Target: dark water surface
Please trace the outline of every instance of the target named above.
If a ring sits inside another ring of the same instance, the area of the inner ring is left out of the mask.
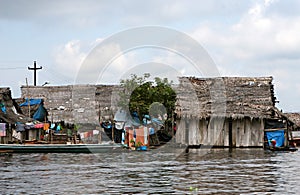
[[[181,151],[163,152],[158,151],[146,152],[112,153],[102,154],[15,154],[11,156],[5,155],[0,156],[0,194],[300,194],[300,152],[271,152],[260,149],[235,149],[231,151],[227,149],[215,149],[211,150],[193,150],[188,154],[179,155]]]

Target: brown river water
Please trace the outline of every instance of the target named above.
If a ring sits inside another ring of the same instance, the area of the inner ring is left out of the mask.
[[[120,153],[80,154],[17,154],[0,156],[0,194],[281,194],[300,194],[300,152],[272,152],[261,149],[211,149],[191,150],[187,155],[180,150],[164,151],[158,149],[152,151]]]

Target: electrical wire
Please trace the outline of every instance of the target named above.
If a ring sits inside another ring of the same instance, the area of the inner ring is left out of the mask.
[[[66,83],[70,83],[70,84],[74,83],[74,79],[71,78],[71,77],[61,73],[51,68],[49,68],[43,67],[45,71],[43,71],[42,75],[48,79],[53,80],[57,82]],[[20,67],[22,66],[8,67],[7,68],[7,64],[12,64],[10,63],[5,63],[6,66],[0,67],[0,71],[20,70],[27,70],[28,67],[26,66]],[[1,66],[1,61],[0,64]]]
[[[0,67],[0,70],[14,70],[21,69],[25,69],[28,67]]]
[[[74,81],[75,80],[63,74],[59,73],[59,72],[54,70],[54,69],[49,68],[47,69],[46,70],[47,74],[49,74],[49,76],[47,76],[47,77],[52,79],[58,81],[65,83],[70,83],[71,85]]]

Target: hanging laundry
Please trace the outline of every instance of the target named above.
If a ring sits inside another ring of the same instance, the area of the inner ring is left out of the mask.
[[[15,139],[21,140],[21,133],[16,131],[17,130],[13,130],[12,137],[17,138]]]
[[[19,123],[17,123],[16,126],[16,130],[17,132],[21,132],[25,131],[25,124]]]
[[[126,132],[124,129],[122,132],[121,144],[125,144],[125,140]]]
[[[152,127],[150,127],[149,130],[149,134],[151,135],[155,134],[155,129]]]
[[[3,113],[6,114],[6,109],[5,105],[1,102],[0,101],[0,106]]]
[[[42,123],[37,123],[39,124],[35,124],[34,127],[35,128],[44,128],[44,124]]]
[[[44,127],[43,128],[45,131],[49,129],[50,125],[49,123],[44,123]]]
[[[5,137],[6,135],[6,123],[0,123],[0,135],[1,137]]]
[[[115,128],[118,130],[122,130],[124,128],[125,122],[116,122],[115,124]]]
[[[85,134],[84,133],[80,133],[80,138],[83,139],[85,138]]]
[[[93,135],[98,135],[99,134],[99,130],[93,130]]]
[[[28,129],[33,129],[34,128],[34,124],[32,123],[25,123],[25,129],[30,130]]]

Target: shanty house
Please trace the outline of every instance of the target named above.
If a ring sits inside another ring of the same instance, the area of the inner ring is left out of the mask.
[[[300,146],[300,113],[295,113],[296,112],[292,113],[285,113],[285,114],[290,120],[294,122],[294,127],[292,131],[291,132],[291,136],[292,142],[298,146]]]
[[[0,103],[1,107],[0,114],[0,143],[7,143],[15,138],[17,139],[21,139],[20,135],[17,135],[16,130],[15,124],[20,123],[26,123],[29,119],[29,118],[21,114],[20,115],[20,110],[18,104],[13,100],[11,96],[11,92],[9,88],[0,88]]]
[[[195,146],[204,145],[224,147],[263,147],[266,141],[265,134],[268,128],[268,123],[273,123],[277,127],[273,127],[269,130],[280,128],[285,128],[287,122],[283,120],[275,106],[274,88],[272,83],[273,77],[257,77],[253,78],[245,77],[198,78],[192,77],[181,77],[179,80],[179,85],[176,90],[177,94],[176,112],[177,116],[176,124],[177,122],[176,143]]]
[[[300,133],[300,113],[296,113],[295,112],[291,113],[285,113],[285,114],[290,120],[294,122],[295,126],[294,127],[294,131],[299,131]]]

